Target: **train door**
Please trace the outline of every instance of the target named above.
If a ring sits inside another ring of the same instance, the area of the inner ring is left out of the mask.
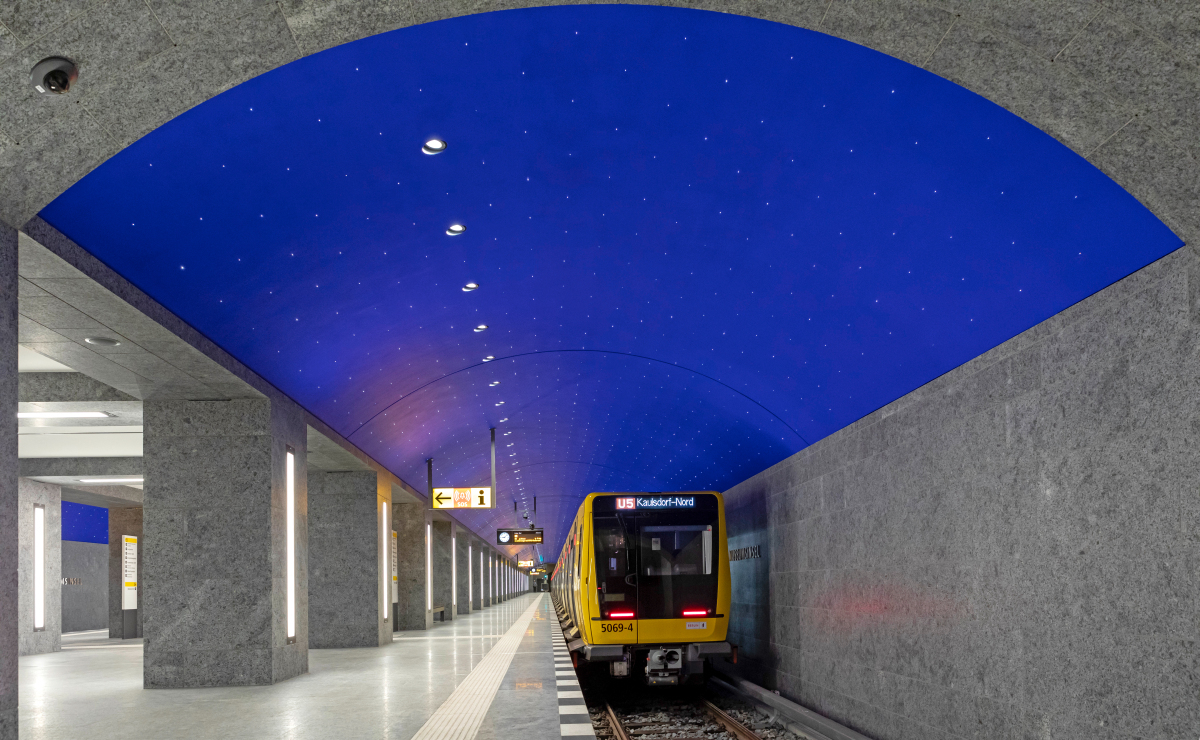
[[[614,497],[602,496],[593,501],[593,527],[599,625],[596,641],[601,644],[634,644],[638,642],[637,615],[638,594],[637,577],[636,531],[631,531],[632,521],[614,508]]]

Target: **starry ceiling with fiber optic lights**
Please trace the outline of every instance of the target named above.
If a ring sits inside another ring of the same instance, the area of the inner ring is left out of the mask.
[[[1182,242],[1123,189],[1055,140],[987,100],[919,68],[847,42],[793,27],[705,11],[633,6],[571,6],[494,12],[397,30],[310,56],[241,84],[167,123],[105,163],[43,210],[43,217],[405,479],[423,489],[426,458],[434,457],[436,485],[487,485],[490,427],[497,427],[498,508],[459,517],[481,535],[531,519],[548,531],[541,555],[552,561],[581,498],[590,491],[726,489],[1176,249]],[[421,151],[431,138],[447,143],[439,153]]]

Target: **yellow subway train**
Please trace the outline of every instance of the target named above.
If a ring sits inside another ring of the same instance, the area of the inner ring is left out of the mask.
[[[702,681],[707,659],[737,655],[726,640],[731,596],[725,516],[722,494],[712,491],[662,493],[590,493],[577,512],[551,577],[552,598],[575,660],[607,662],[612,676],[643,676],[650,686]]]

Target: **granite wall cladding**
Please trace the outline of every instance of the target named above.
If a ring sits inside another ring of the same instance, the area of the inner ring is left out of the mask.
[[[1092,740],[1192,738],[1200,736],[1200,653],[1197,649],[1200,523],[1200,333],[1200,263],[1186,247],[726,492],[732,548],[761,543],[765,560],[734,561],[734,639],[743,645],[738,671],[878,740],[949,738]]]
[[[58,486],[20,477],[18,484],[19,555],[18,560],[19,604],[18,622],[19,655],[27,655],[52,652],[61,650],[61,490]],[[45,624],[43,630],[34,631],[34,505],[45,506],[44,583]]]
[[[469,559],[469,551],[474,551],[471,547],[471,538],[468,529],[456,525],[456,550],[455,555],[458,566],[455,586],[458,606],[458,614],[469,614],[473,610],[470,585],[470,577],[472,570]]]
[[[63,581],[61,592],[62,633],[108,628],[109,548],[107,544],[85,542],[61,541],[61,576]]]
[[[485,575],[486,571],[485,567],[486,559],[485,553],[486,549],[482,541],[477,538],[472,538],[472,568],[471,572],[472,584],[472,610],[482,610],[487,604],[485,593],[485,586],[486,582]]]
[[[306,428],[301,411],[285,399],[216,401],[146,401],[144,408],[145,441],[144,570],[144,684],[149,688],[271,684],[307,671],[307,565]],[[290,645],[287,638],[286,448],[295,451],[296,638]]]
[[[18,733],[18,617],[19,603],[18,562],[19,558],[17,429],[15,424],[0,424],[0,740],[15,740]],[[0,223],[0,418],[15,419],[18,407],[17,334],[17,231]]]
[[[143,533],[143,507],[109,508],[108,580],[107,617],[110,638],[132,639],[143,636],[145,611],[146,585],[144,575],[146,540]],[[134,634],[126,636],[123,631],[122,568],[122,536],[138,536],[137,575],[139,592]]]
[[[310,472],[308,480],[309,524],[309,546],[308,553],[310,580],[309,607],[310,648],[376,647],[391,641],[391,630],[383,631],[380,599],[378,474],[374,471]]]
[[[413,630],[428,629],[431,625],[430,613],[427,608],[425,572],[426,564],[426,526],[430,521],[430,512],[423,504],[413,503],[393,504],[393,528],[397,533],[398,578],[397,583],[398,600],[396,604],[395,623],[396,630]]]
[[[448,621],[454,618],[453,600],[452,563],[453,553],[451,544],[453,523],[448,521],[433,521],[432,526],[433,541],[432,546],[433,606],[445,608],[443,619]]]

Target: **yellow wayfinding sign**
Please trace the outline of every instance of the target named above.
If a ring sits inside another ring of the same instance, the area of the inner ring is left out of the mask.
[[[433,508],[438,509],[463,509],[494,508],[494,501],[491,487],[477,487],[473,488],[433,488]]]
[[[532,567],[534,564],[534,560],[518,560],[518,567]]]

